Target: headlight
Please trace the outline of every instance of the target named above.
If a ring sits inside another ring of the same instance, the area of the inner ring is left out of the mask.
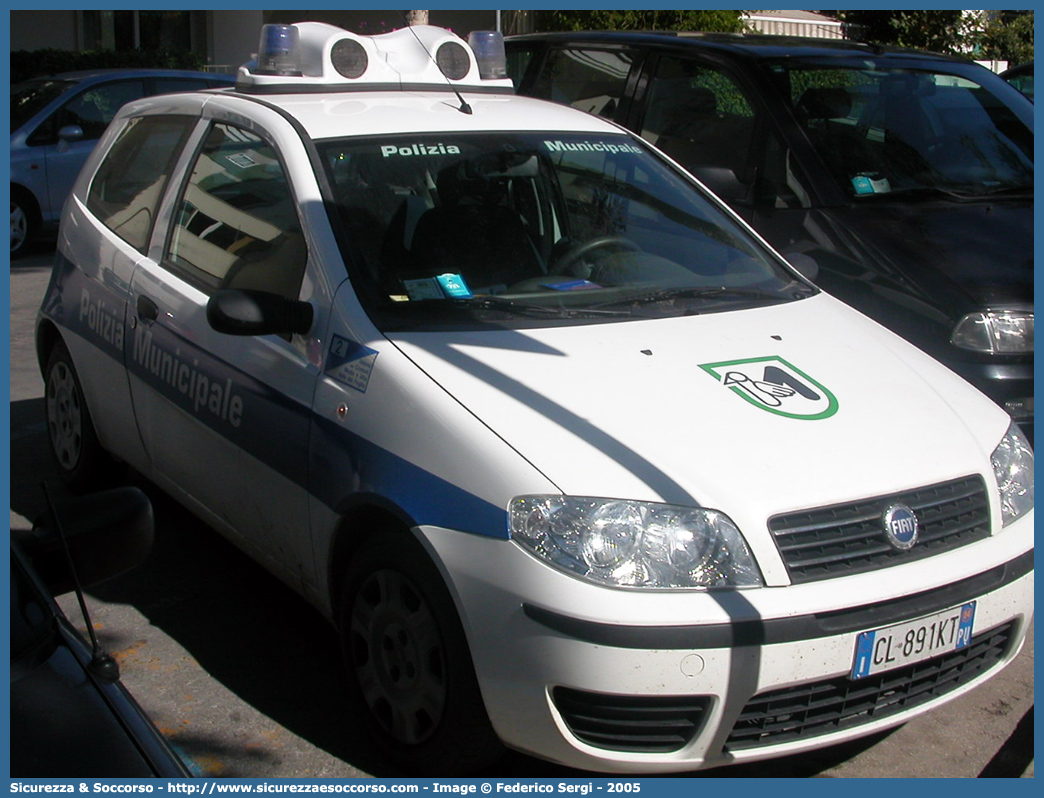
[[[739,530],[725,514],[707,509],[597,498],[554,496],[524,496],[515,498],[509,506],[511,537],[533,555],[563,570],[601,584],[624,587],[675,588],[741,587],[762,585],[761,574]]]
[[[951,343],[965,349],[994,354],[1017,354],[1034,352],[1034,311],[1014,310],[995,310],[968,314],[958,322],[951,337]]]
[[[991,460],[999,490],[1002,509],[1002,525],[1007,525],[1034,507],[1034,457],[1032,449],[1028,441],[1017,425],[1012,424],[1004,438],[994,451]]]

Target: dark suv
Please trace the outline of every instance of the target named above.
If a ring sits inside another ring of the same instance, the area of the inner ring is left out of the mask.
[[[1033,103],[991,72],[960,58],[839,41],[746,35],[592,32],[524,35],[507,39],[509,70],[520,93],[555,100],[616,121],[643,136],[705,183],[787,257],[818,270],[817,284],[912,341],[995,399],[1032,435],[1033,399]]]

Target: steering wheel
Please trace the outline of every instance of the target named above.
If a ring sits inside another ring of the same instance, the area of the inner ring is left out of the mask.
[[[610,235],[598,237],[577,245],[563,254],[557,261],[550,273],[559,275],[571,273],[572,268],[576,262],[593,251],[606,247],[617,247],[624,250],[638,252],[642,249],[633,242],[623,237]]]

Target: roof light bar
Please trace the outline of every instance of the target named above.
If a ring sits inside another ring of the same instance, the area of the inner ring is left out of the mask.
[[[468,43],[474,54],[478,64],[480,77],[484,80],[502,79],[507,77],[505,45],[503,35],[498,31],[474,31],[469,34]]]
[[[432,26],[414,26],[375,36],[362,36],[325,23],[304,22],[293,25],[263,25],[257,59],[239,68],[237,83],[244,90],[295,92],[351,89],[356,84],[371,90],[383,85],[390,89],[459,89],[512,91],[513,85],[506,75],[506,62],[502,36],[496,32],[474,32],[466,42],[450,31]]]
[[[256,73],[258,74],[300,76],[301,72],[297,69],[299,32],[294,25],[267,24],[262,26]]]

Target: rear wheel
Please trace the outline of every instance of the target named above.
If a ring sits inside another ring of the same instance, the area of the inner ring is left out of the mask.
[[[404,534],[370,539],[352,562],[341,607],[342,644],[355,709],[366,716],[374,738],[392,763],[402,771],[428,775],[466,774],[495,761],[504,752],[486,716],[465,637],[454,605],[438,571],[417,542]]]
[[[60,340],[52,349],[45,371],[45,402],[49,444],[63,481],[71,490],[85,490],[113,483],[122,474],[122,468],[101,446],[96,435],[80,382],[67,347]]]

